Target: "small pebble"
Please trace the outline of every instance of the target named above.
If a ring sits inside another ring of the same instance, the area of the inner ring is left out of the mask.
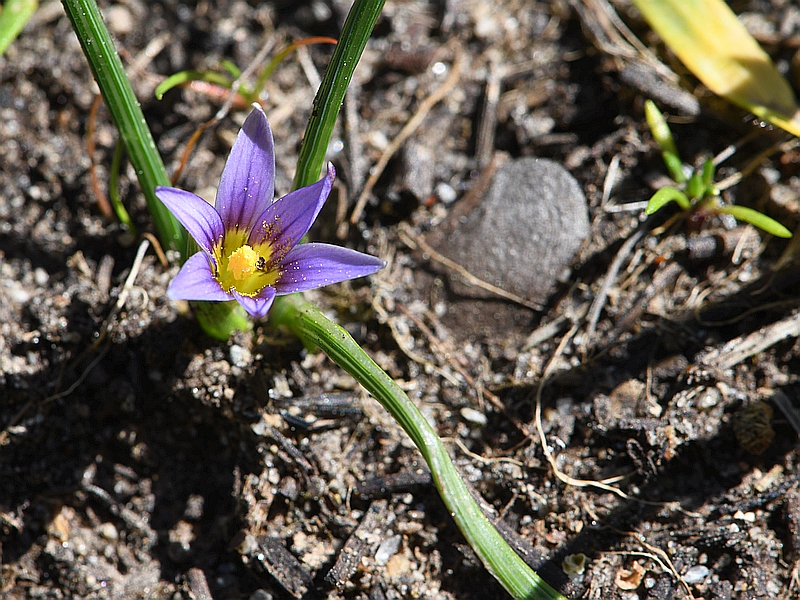
[[[30,300],[31,296],[29,292],[22,287],[22,285],[17,282],[13,281],[9,283],[6,289],[7,294],[12,301],[19,304],[26,304]]]
[[[697,403],[699,409],[704,410],[709,410],[718,404],[722,398],[721,392],[716,388],[707,388],[700,396]]]
[[[475,409],[468,407],[461,407],[460,412],[461,416],[467,421],[471,423],[476,425],[483,426],[487,424],[487,419],[486,415],[479,411]]]
[[[108,522],[104,522],[98,527],[98,531],[99,535],[105,539],[110,541],[114,541],[118,539],[118,532],[116,528],[112,523]]]
[[[240,345],[232,344],[229,350],[229,355],[231,363],[235,366],[242,368],[247,366],[252,361],[252,355],[249,349],[239,346]]]
[[[435,186],[435,194],[443,204],[447,205],[452,204],[458,197],[457,191],[447,183],[441,182]]]
[[[46,270],[40,267],[39,267],[34,270],[34,280],[37,285],[41,287],[45,286],[49,280],[49,276]]]
[[[687,584],[692,585],[698,584],[704,581],[709,574],[709,570],[706,566],[698,565],[687,570],[683,577],[684,580]]]
[[[377,565],[381,566],[385,566],[391,557],[396,553],[400,546],[402,539],[401,535],[394,535],[384,540],[380,545],[375,554],[375,560]]]

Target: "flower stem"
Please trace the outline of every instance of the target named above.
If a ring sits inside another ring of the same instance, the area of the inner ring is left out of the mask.
[[[395,419],[412,439],[429,466],[435,486],[456,523],[489,572],[497,579],[514,598],[535,600],[560,599],[564,597],[541,579],[510,547],[483,513],[468,490],[439,437],[415,405],[402,390],[366,353],[343,328],[331,321],[315,307],[296,295],[278,298],[269,313],[273,324],[285,325],[308,346],[318,346],[337,364],[361,383]]]

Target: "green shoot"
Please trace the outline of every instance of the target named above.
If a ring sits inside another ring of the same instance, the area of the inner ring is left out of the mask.
[[[717,209],[718,213],[732,215],[736,220],[749,223],[759,228],[772,235],[782,238],[791,238],[792,234],[786,227],[773,219],[749,207],[739,206],[723,206]]]
[[[685,174],[683,162],[679,155],[670,129],[664,116],[651,100],[645,102],[645,117],[654,139],[659,145],[665,165],[677,187],[667,186],[660,189],[652,196],[645,210],[646,215],[653,214],[671,202],[675,202],[683,213],[702,211],[718,214],[729,214],[737,220],[749,223],[776,237],[788,238],[792,236],[791,232],[777,221],[753,209],[741,206],[730,206],[722,204],[719,199],[720,191],[714,184],[716,166],[712,160],[706,159],[700,169],[694,169],[688,179]]]
[[[128,230],[133,236],[138,236],[137,231],[119,195],[118,187],[121,162],[123,151],[123,144],[118,139],[115,149],[109,173],[109,199],[117,217],[122,224],[126,226]]]
[[[647,99],[644,107],[646,120],[650,129],[652,136],[661,149],[663,159],[669,173],[673,180],[679,183],[686,181],[686,177],[683,171],[683,165],[678,153],[671,131],[664,116],[652,100]]]
[[[657,191],[653,196],[649,202],[645,212],[650,215],[656,212],[668,203],[673,202],[677,203],[682,210],[687,211],[691,208],[691,203],[688,197],[681,191],[676,188],[667,186]]]
[[[176,87],[194,82],[204,82],[222,89],[212,93],[213,88],[205,90],[208,95],[220,95],[221,90],[231,90],[236,79],[240,77],[242,73],[238,66],[229,60],[225,59],[220,62],[220,67],[227,72],[228,76],[215,71],[205,71],[187,70],[173,74],[157,86],[155,90],[155,96],[159,101],[170,90]],[[301,46],[319,43],[337,44],[334,38],[316,36],[308,38],[291,43],[277,53],[261,72],[252,88],[242,84],[237,88],[236,93],[241,99],[237,104],[243,107],[248,107],[254,102],[259,102],[259,95],[269,77],[284,59]]]
[[[222,74],[211,71],[201,71],[187,70],[173,74],[157,86],[154,93],[157,100],[162,100],[165,93],[177,86],[194,81],[202,81],[215,84],[226,89],[230,89],[232,81]]]

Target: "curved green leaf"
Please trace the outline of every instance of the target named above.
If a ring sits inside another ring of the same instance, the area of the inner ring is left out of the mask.
[[[686,181],[686,177],[683,172],[683,165],[677,150],[671,131],[665,118],[652,100],[647,100],[644,107],[645,117],[654,140],[660,147],[663,159],[671,177],[678,183],[682,183]]]
[[[307,346],[318,346],[342,368],[360,382],[396,420],[411,438],[430,467],[434,483],[456,524],[487,569],[514,598],[528,600],[563,600],[563,596],[542,579],[511,548],[484,514],[470,493],[438,435],[416,406],[395,382],[366,354],[345,329],[331,321],[318,309],[296,295],[278,297],[270,312],[272,324],[288,326]]]
[[[319,179],[328,145],[341,106],[352,76],[384,5],[385,0],[355,0],[347,16],[337,45],[314,100],[312,112],[307,125],[299,156],[293,187],[298,188],[310,185]]]
[[[733,216],[737,221],[741,221],[749,223],[757,227],[774,236],[784,238],[791,238],[792,234],[787,228],[775,220],[767,216],[760,212],[748,207],[732,205],[734,206],[724,206],[717,209],[716,212]]]
[[[153,217],[162,246],[166,249],[173,249],[181,252],[184,258],[189,237],[185,229],[156,196],[154,191],[156,186],[171,184],[160,155],[137,98],[125,71],[110,34],[94,0],[61,0],[91,68],[106,105],[116,124],[130,161],[135,170],[150,213]]]
[[[226,77],[218,73],[207,71],[202,72],[191,70],[176,73],[170,76],[157,86],[155,90],[155,97],[161,101],[165,93],[175,87],[188,82],[195,81],[202,81],[219,85],[227,89],[231,88],[231,81]]]
[[[685,211],[691,209],[691,202],[685,194],[676,188],[670,187],[665,187],[658,190],[651,198],[645,210],[646,215],[650,215],[656,212],[667,204],[674,201],[678,204],[681,209]]]
[[[702,181],[706,189],[706,194],[717,195],[719,193],[713,186],[716,167],[712,159],[706,159],[702,168]]]
[[[241,71],[236,64],[231,61],[227,59],[222,59],[220,62],[220,66],[230,74],[234,79],[238,79],[241,75]]]

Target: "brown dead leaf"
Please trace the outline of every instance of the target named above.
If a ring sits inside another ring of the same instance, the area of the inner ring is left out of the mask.
[[[618,588],[628,591],[634,590],[639,587],[646,572],[646,568],[637,562],[635,562],[631,565],[631,569],[620,568],[617,572],[615,579],[615,582]]]

